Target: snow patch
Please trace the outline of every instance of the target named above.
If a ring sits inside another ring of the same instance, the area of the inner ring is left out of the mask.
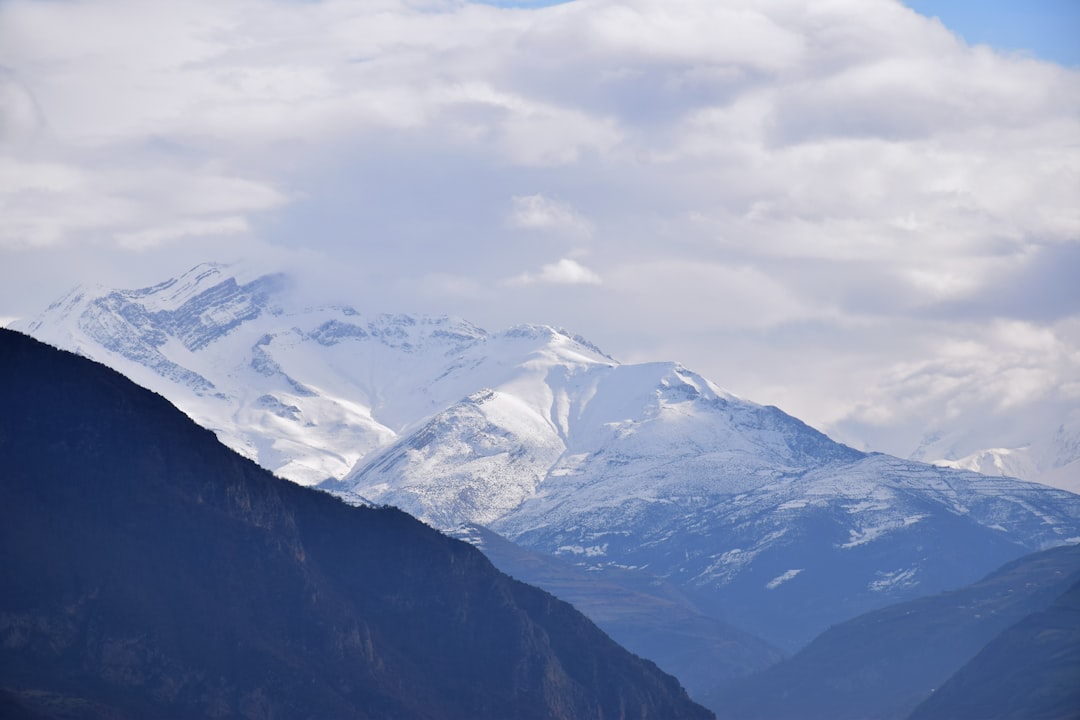
[[[600,557],[607,554],[608,544],[606,543],[602,545],[585,547],[578,545],[567,545],[561,546],[557,549],[556,554],[571,554],[576,556],[593,557]]]
[[[848,549],[869,543],[878,539],[891,531],[908,527],[924,519],[926,515],[913,515],[894,520],[890,520],[880,525],[860,528],[849,529],[850,541],[839,546],[842,549]]]
[[[910,587],[919,583],[915,578],[918,571],[918,567],[913,567],[906,569],[897,570],[890,572],[880,572],[876,573],[878,579],[871,581],[868,585],[868,589],[874,592],[880,592],[887,591],[898,588]]]
[[[792,579],[804,571],[805,568],[791,569],[778,576],[765,584],[766,589],[772,590],[778,587],[782,584]]]

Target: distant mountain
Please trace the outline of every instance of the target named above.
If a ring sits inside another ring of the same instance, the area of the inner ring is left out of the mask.
[[[970,448],[959,443],[951,445],[952,435],[933,436],[933,441],[919,448],[917,453],[925,459],[932,459],[935,464],[974,471],[989,475],[1021,477],[1080,494],[1080,407],[1068,414],[1067,420],[1056,427],[1047,428],[1042,432],[1028,428],[1027,435],[1032,439],[1008,447],[984,448],[963,452]]]
[[[859,447],[870,446],[919,461],[978,472],[989,475],[1023,478],[1080,494],[1080,407],[1074,390],[1066,385],[1048,393],[1005,399],[992,392],[982,392],[976,387],[961,383],[946,390],[941,382],[933,386],[946,394],[939,399],[942,406],[948,401],[969,409],[961,413],[962,423],[949,417],[906,417],[899,412],[894,424],[867,423],[851,417],[839,422],[834,429],[838,437],[848,440]],[[982,403],[978,411],[972,412],[972,403]]]
[[[466,522],[481,525],[530,550],[556,556],[588,569],[622,570],[662,578],[706,617],[735,625],[791,652],[826,628],[869,610],[969,583],[1019,555],[1080,537],[1080,494],[857,451],[839,444],[782,411],[742,400],[674,361],[623,366],[580,337],[556,328],[526,325],[491,334],[459,319],[400,316],[367,317],[348,306],[307,308],[282,276],[237,277],[221,266],[200,266],[180,278],[140,290],[79,290],[22,326],[34,335],[100,360],[165,395],[231,446],[284,476],[305,484],[318,482],[352,500],[395,505],[438,527],[451,530]]]
[[[1080,578],[1080,546],[1067,546],[1032,554],[1012,562],[978,582],[964,588],[876,610],[830,628],[789,659],[706,699],[722,720],[903,720],[926,698],[925,718],[991,718],[993,705],[982,701],[992,687],[1017,689],[1038,677],[1038,658],[1053,652],[1034,647],[1019,651],[1026,638],[1037,638],[1039,632],[1024,633],[1009,647],[1016,651],[978,662],[967,674],[967,680],[948,679],[990,643],[1001,644],[1001,633],[1020,620],[1041,612]],[[1065,680],[1080,681],[1077,647],[1069,648],[1080,630],[1080,616],[1058,617],[1061,622],[1045,648],[1064,649],[1072,659],[1057,676],[1046,675],[1048,685],[1070,686]],[[1037,704],[1030,695],[997,705],[1017,712],[1012,717],[1044,717],[1034,713]],[[934,710],[950,706],[939,702],[938,694],[953,685],[955,711]]]
[[[1076,720],[1080,715],[1080,582],[1076,582],[1045,610],[1030,615],[999,635],[911,714],[911,720],[929,720],[975,718],[982,720]]]
[[[0,331],[0,455],[5,459],[0,488],[0,709],[6,717],[96,718],[509,718],[705,718],[710,713],[690,702],[675,680],[619,647],[569,605],[500,574],[475,548],[441,534],[396,510],[350,507],[332,496],[278,479],[222,446],[162,399],[104,367],[9,331]]]

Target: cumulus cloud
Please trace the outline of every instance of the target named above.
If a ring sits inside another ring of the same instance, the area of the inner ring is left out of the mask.
[[[142,250],[166,242],[193,236],[221,236],[232,235],[246,232],[249,228],[244,218],[234,216],[205,221],[184,220],[170,225],[145,228],[132,232],[116,234],[116,239],[122,247]]]
[[[140,249],[190,235],[235,234],[247,230],[247,221],[243,214],[269,210],[286,202],[286,195],[264,183],[197,170],[121,167],[101,167],[55,162],[26,162],[0,156],[0,248],[59,246],[78,238],[100,242],[111,238],[121,246]]]
[[[502,7],[449,0],[344,0],[300,3],[239,0],[156,3],[104,0],[45,3],[14,0],[0,4],[0,269],[0,314],[27,312],[27,275],[47,276],[41,287],[58,294],[90,264],[64,261],[101,248],[113,267],[130,250],[132,265],[186,263],[194,246],[221,240],[262,253],[312,253],[339,270],[343,300],[392,310],[451,311],[492,327],[528,319],[571,327],[627,359],[683,359],[741,395],[787,408],[820,425],[864,432],[878,444],[954,407],[958,424],[989,410],[969,393],[993,385],[1014,413],[1047,382],[1066,382],[1076,353],[1061,351],[1048,360],[1005,343],[993,333],[1016,322],[1058,338],[1080,312],[1072,280],[1080,271],[1080,71],[968,44],[941,24],[891,0],[588,0],[540,8]],[[983,366],[954,356],[958,346],[1013,359]],[[566,284],[599,285],[604,289],[567,301]]]
[[[914,454],[929,459],[958,459],[989,447],[1019,448],[1050,437],[1077,406],[1074,389],[1080,379],[1080,342],[1076,320],[1044,326],[1013,320],[998,320],[983,326],[972,327],[960,338],[945,328],[933,357],[915,357],[895,363],[884,372],[880,384],[832,427],[840,436],[857,437],[900,455]],[[986,437],[995,437],[999,443],[988,447]]]
[[[602,281],[599,275],[572,259],[564,257],[555,263],[543,265],[537,273],[525,273],[511,278],[507,283],[513,285],[527,285],[539,283],[562,285],[599,285]]]
[[[512,197],[512,210],[510,221],[513,227],[531,229],[553,229],[567,232],[572,235],[587,238],[592,234],[592,227],[588,220],[566,203],[548,198],[541,194]]]

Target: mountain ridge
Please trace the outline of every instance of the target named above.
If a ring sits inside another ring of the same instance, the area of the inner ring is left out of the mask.
[[[724,720],[903,720],[925,701],[928,709],[939,706],[937,694],[962,669],[1015,624],[1052,606],[1063,592],[1080,579],[1080,546],[1064,546],[1029,555],[1008,563],[971,585],[876,610],[831,627],[792,657],[713,694],[706,703]],[[981,709],[953,714],[926,712],[926,717],[992,718],[991,704],[974,700],[982,693],[969,691],[968,697],[953,697],[950,702],[960,707],[978,702]],[[967,683],[1006,684],[1014,673],[1024,672],[1020,663],[998,660],[997,672],[968,677]],[[1073,664],[1073,677],[1080,678],[1080,665]],[[1023,708],[1025,704],[1013,702],[1012,708]],[[1073,623],[1073,635],[1080,625]]]
[[[0,332],[0,449],[6,458],[0,519],[0,705],[27,716],[107,718],[229,717],[488,718],[519,717],[707,717],[710,713],[690,702],[675,680],[622,649],[564,602],[499,574],[479,551],[416,521],[398,509],[352,508],[327,494],[283,481],[231,451],[157,395],[137,387],[113,370],[5,329]]]
[[[173,362],[213,382],[212,391],[185,385],[95,341],[72,315],[43,314],[34,332],[112,363],[143,384],[157,388],[229,445],[294,481],[325,485],[354,501],[393,505],[446,530],[477,522],[534,551],[555,555],[585,567],[607,567],[646,573],[674,583],[708,616],[733,623],[791,652],[834,623],[868,610],[963,584],[1026,552],[1080,539],[1080,496],[1006,478],[996,478],[858,451],[843,445],[779,410],[744,400],[675,362],[621,364],[568,332],[544,326],[522,326],[491,334],[460,319],[381,315],[371,319],[346,306],[307,308],[269,281],[230,282],[223,267],[193,269],[203,289],[184,300],[170,284],[169,310],[188,325],[178,329],[144,309],[116,309],[109,321],[146,336]],[[208,327],[218,328],[218,336],[192,353],[178,337],[202,338]],[[199,299],[233,297],[223,315]],[[268,292],[254,318],[248,316],[260,287]]]

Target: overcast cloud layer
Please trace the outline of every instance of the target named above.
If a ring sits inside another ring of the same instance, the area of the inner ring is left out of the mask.
[[[746,398],[776,405],[854,444],[907,456],[928,430],[966,428],[972,450],[1053,431],[1080,398],[1080,71],[968,44],[937,23],[891,0],[583,0],[535,10],[433,0],[19,2],[0,3],[0,317],[34,314],[76,282],[93,281],[128,287],[150,284],[204,260],[245,260],[302,270],[320,298],[344,300],[363,310],[457,314],[493,330],[520,322],[556,323],[587,337],[622,361],[679,360]]]

